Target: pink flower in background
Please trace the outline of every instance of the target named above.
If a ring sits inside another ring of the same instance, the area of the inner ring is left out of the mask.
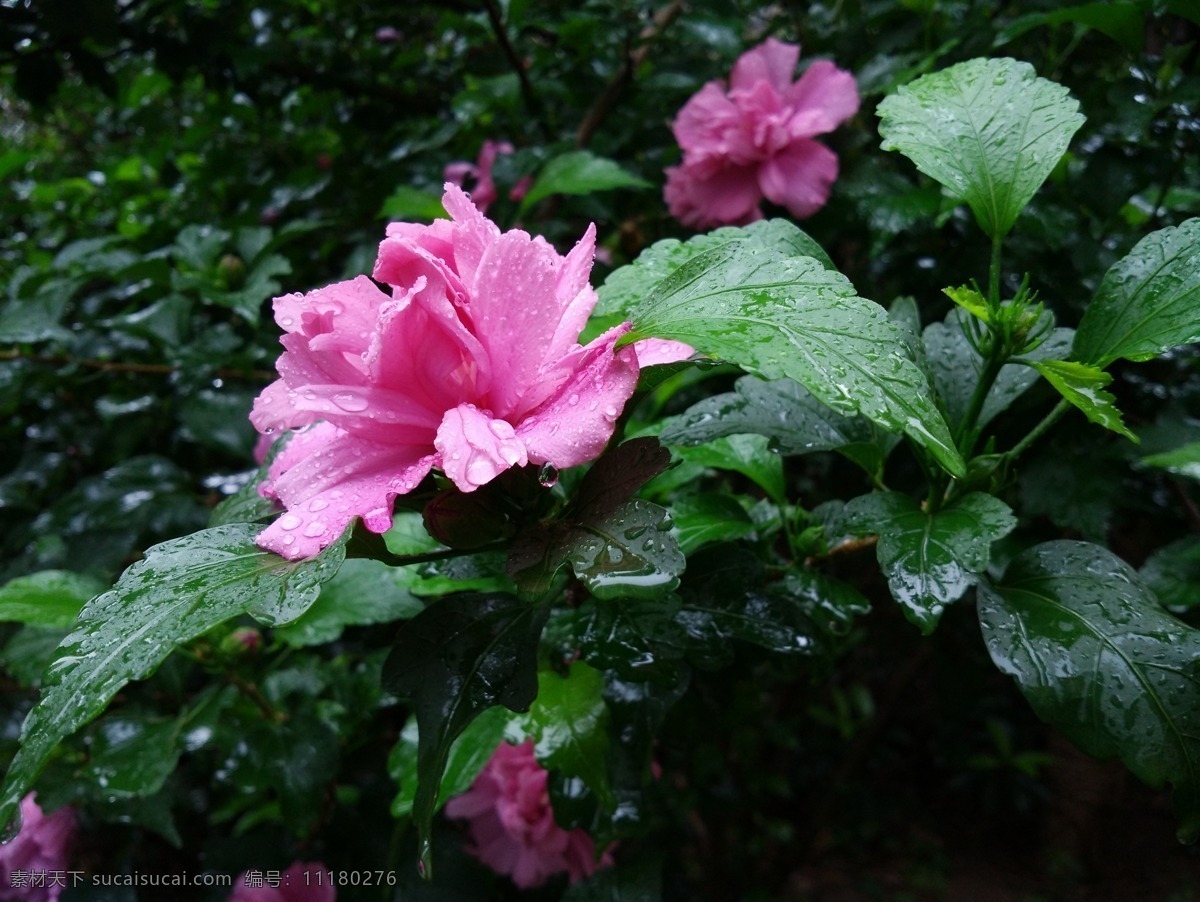
[[[472,853],[497,873],[508,875],[519,888],[530,888],[540,885],[554,875],[566,872],[573,883],[614,862],[607,850],[597,861],[593,839],[582,829],[564,830],[554,820],[547,787],[548,772],[535,760],[533,740],[527,740],[520,745],[501,744],[469,790],[445,803],[448,817],[468,819]]]
[[[323,864],[296,861],[278,876],[278,880],[264,871],[250,870],[242,873],[235,882],[235,888],[228,898],[228,902],[336,902],[336,892],[331,883],[331,874]]]
[[[492,171],[496,158],[501,154],[510,154],[514,152],[514,147],[510,142],[485,140],[482,146],[476,163],[461,161],[450,163],[444,169],[443,177],[447,181],[464,188],[469,179],[475,184],[469,191],[472,201],[481,213],[486,213],[488,208],[499,196],[492,177]],[[533,181],[528,175],[519,180],[510,192],[509,198],[514,201],[520,201],[525,195]]]
[[[451,218],[428,225],[390,224],[372,275],[393,288],[386,294],[365,276],[309,292],[276,298],[274,307],[285,350],[276,364],[280,377],[256,398],[251,420],[262,434],[309,427],[293,437],[275,459],[259,492],[288,509],[258,537],[258,545],[293,559],[310,556],[332,543],[356,515],[375,533],[391,527],[394,497],[412,491],[433,467],[439,467],[458,488],[469,493],[511,467],[547,463],[561,469],[595,459],[610,439],[617,419],[636,386],[639,366],[636,347],[615,348],[630,324],[621,324],[582,347],[577,340],[597,299],[588,281],[595,247],[593,226],[565,258],[543,239],[518,230],[501,233],[456,185],[447,184],[443,203]],[[680,345],[675,360],[688,356]]]
[[[30,793],[21,802],[20,810],[22,825],[16,837],[0,847],[0,901],[19,900],[23,902],[55,902],[65,887],[46,878],[47,873],[54,871],[65,873],[69,870],[68,856],[77,828],[77,816],[71,807],[64,805],[47,818],[35,801],[36,793]],[[32,875],[39,876],[38,885],[32,884]]]
[[[854,76],[827,61],[815,61],[795,83],[791,80],[801,52],[799,46],[771,39],[740,56],[734,67],[727,91],[721,82],[709,82],[685,104],[674,121],[673,131],[683,151],[682,164],[668,169],[664,195],[671,213],[684,224],[699,229],[728,224],[741,225],[760,218],[762,198],[785,207],[797,218],[808,217],[825,204],[838,171],[837,155],[812,138],[831,131],[859,110],[859,98]]]

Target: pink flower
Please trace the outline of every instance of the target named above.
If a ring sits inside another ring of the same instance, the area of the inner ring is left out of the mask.
[[[535,760],[533,740],[527,740],[520,745],[501,744],[469,790],[445,803],[448,817],[469,819],[470,852],[499,874],[508,875],[519,888],[530,888],[540,885],[555,874],[566,872],[573,883],[614,862],[607,850],[597,861],[593,839],[582,829],[564,830],[554,820],[547,787],[548,772]]]
[[[639,376],[637,350],[615,346],[630,324],[621,324],[582,347],[577,340],[597,299],[588,281],[594,250],[594,226],[565,258],[545,241],[518,230],[501,233],[455,185],[447,184],[443,203],[452,218],[427,225],[393,223],[381,245],[373,277],[393,288],[387,295],[366,277],[276,299],[274,307],[285,350],[276,364],[280,377],[257,398],[250,418],[261,433],[309,427],[293,437],[275,459],[259,492],[282,502],[288,511],[259,535],[258,545],[293,559],[310,556],[332,543],[356,515],[374,532],[390,528],[394,497],[411,491],[436,466],[461,490],[469,493],[511,467],[549,463],[560,469],[591,461],[603,450]]]
[[[233,891],[228,898],[228,902],[336,902],[336,892],[331,883],[331,874],[324,864],[316,862],[311,863],[296,861],[280,874],[272,875],[260,870],[249,870],[239,875]]]
[[[77,816],[71,807],[64,805],[47,818],[35,801],[36,793],[30,793],[21,802],[20,810],[22,825],[16,837],[6,844],[0,846],[0,901],[19,900],[23,902],[55,902],[69,883],[66,873],[68,869],[68,857],[77,827]],[[63,882],[50,879],[51,872],[62,872]]]
[[[443,175],[445,180],[463,188],[469,178],[475,185],[470,191],[471,199],[481,213],[486,213],[487,209],[499,196],[492,177],[492,169],[496,159],[501,154],[509,154],[514,152],[514,146],[508,141],[495,142],[491,140],[484,140],[476,164],[463,161],[449,163],[444,169]],[[519,180],[509,193],[509,198],[514,201],[520,201],[528,191],[532,181],[528,175]]]
[[[825,204],[838,171],[837,155],[812,138],[833,130],[858,110],[859,98],[853,75],[826,61],[815,61],[795,83],[791,79],[801,52],[799,46],[771,39],[740,56],[734,67],[727,92],[721,82],[709,82],[683,106],[672,127],[684,154],[681,166],[668,168],[664,196],[672,215],[686,225],[699,229],[728,224],[741,225],[761,218],[761,199],[786,207],[797,219],[809,216]]]

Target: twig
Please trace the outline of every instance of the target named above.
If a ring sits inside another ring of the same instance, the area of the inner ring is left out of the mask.
[[[524,63],[517,54],[508,36],[497,0],[485,0],[485,4],[491,26],[500,47],[518,77],[521,91],[525,104],[538,122],[544,135],[548,140],[551,136],[548,124],[545,120],[542,106],[535,92]]]
[[[283,712],[275,709],[254,684],[246,681],[235,673],[228,673],[227,676],[230,683],[255,704],[266,719],[273,723],[281,723],[287,720],[287,715]]]
[[[679,14],[683,7],[683,0],[674,1],[657,12],[650,23],[639,34],[639,46],[628,53],[619,70],[601,95],[587,112],[577,131],[576,138],[576,147],[582,149],[588,144],[601,123],[615,106],[620,95],[632,79],[637,69],[644,61],[649,52],[651,43]]]

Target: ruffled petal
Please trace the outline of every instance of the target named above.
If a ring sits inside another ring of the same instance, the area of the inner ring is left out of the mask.
[[[711,175],[700,173],[695,169],[686,165],[666,169],[667,180],[664,190],[664,197],[672,215],[685,225],[697,229],[704,229],[721,225],[743,225],[761,218],[759,206],[762,197],[755,166],[724,166]]]
[[[581,357],[569,380],[551,397],[518,425],[516,432],[528,451],[528,460],[536,464],[549,463],[560,469],[584,463],[597,457],[611,438],[617,419],[637,385],[638,365],[636,352],[630,347],[615,350],[616,340],[629,329],[626,325],[609,331],[581,350]]]
[[[674,120],[673,131],[686,160],[695,160],[704,157],[725,155],[728,151],[728,142],[732,133],[739,128],[740,114],[736,106],[731,102],[719,82],[709,82],[684,104]]]
[[[759,170],[759,183],[764,195],[774,203],[784,206],[797,218],[804,218],[813,214],[825,204],[838,172],[838,161],[835,153],[816,141],[805,140],[797,142],[762,165]]]
[[[470,492],[492,480],[507,469],[529,463],[525,446],[516,436],[513,427],[503,419],[494,419],[471,404],[463,404],[447,412],[438,430],[434,445],[440,454],[442,469],[461,491]]]
[[[750,89],[759,81],[765,82],[781,93],[791,88],[793,74],[800,56],[800,46],[769,38],[765,42],[741,55],[734,65],[730,80],[730,88],[736,90]]]
[[[810,114],[798,120],[794,137],[810,137],[831,131],[858,111],[861,102],[853,75],[828,61],[819,60],[812,63],[799,80],[787,91],[787,102],[801,114]]]
[[[369,530],[380,534],[390,528],[394,496],[411,492],[431,469],[435,456],[427,446],[386,445],[362,439],[324,422],[294,436],[269,468],[268,479],[259,492],[278,499],[288,510],[257,537],[258,545],[292,560],[312,556],[333,543],[354,517],[361,517]]]

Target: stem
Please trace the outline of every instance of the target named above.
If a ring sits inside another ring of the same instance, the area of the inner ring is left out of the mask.
[[[968,459],[978,436],[977,422],[987,397],[999,373],[1006,361],[1002,349],[996,340],[997,336],[993,332],[993,342],[977,384],[971,398],[967,412],[960,426],[957,443],[964,459]]]
[[[268,721],[274,723],[281,723],[288,719],[286,714],[273,708],[267,699],[262,695],[257,686],[243,679],[235,673],[227,673],[228,679],[239,691],[253,702]]]
[[[486,9],[493,32],[502,51],[518,78],[522,96],[526,106],[537,122],[547,140],[552,137],[551,131],[543,115],[543,108],[535,92],[524,63],[519,57],[509,39],[499,6],[496,0],[485,0]]]
[[[1070,408],[1070,403],[1064,399],[1032,430],[1015,446],[1003,455],[1003,464],[1007,464],[1014,460],[1025,451],[1056,423],[1059,418]]]
[[[990,310],[995,311],[999,309],[1000,305],[1001,244],[1000,236],[993,236],[992,249],[989,270],[989,286],[988,305]]]

